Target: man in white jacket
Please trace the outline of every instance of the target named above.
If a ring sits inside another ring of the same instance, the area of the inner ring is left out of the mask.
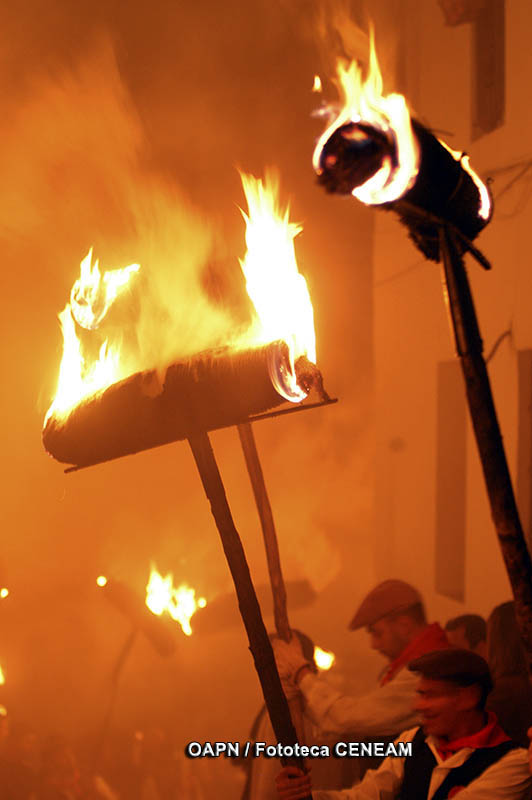
[[[273,643],[279,673],[284,684],[292,692],[296,686],[304,697],[306,710],[313,722],[325,733],[355,732],[358,738],[395,737],[401,731],[411,727],[418,722],[412,708],[417,682],[415,676],[405,668],[411,660],[427,652],[449,647],[447,638],[438,623],[427,624],[421,595],[415,588],[402,580],[387,580],[375,587],[365,598],[356,612],[349,626],[351,630],[366,628],[370,636],[372,648],[382,653],[389,662],[377,688],[363,695],[356,697],[342,695],[323,678],[314,674],[295,637],[288,643],[277,639]]]
[[[500,727],[494,714],[485,712],[485,701],[492,685],[487,662],[472,651],[451,649],[425,654],[411,663],[408,669],[419,676],[415,711],[421,716],[422,726],[401,733],[396,742],[412,743],[411,755],[386,758],[378,769],[367,772],[361,783],[343,791],[314,791],[312,797],[316,800],[443,800],[457,796],[462,800],[529,800],[531,793],[532,779],[529,768],[527,751],[513,743]],[[310,776],[293,767],[285,767],[275,781],[280,800],[295,800],[306,797],[312,789]]]

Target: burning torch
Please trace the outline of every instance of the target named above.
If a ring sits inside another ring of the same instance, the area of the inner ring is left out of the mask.
[[[121,355],[104,342],[94,363],[86,364],[78,332],[79,326],[91,329],[95,311],[90,312],[96,296],[99,310],[110,305],[105,282],[96,280],[90,290],[78,285],[74,299],[84,298],[82,322],[72,299],[60,316],[64,340],[58,390],[44,422],[43,443],[53,457],[78,469],[182,439],[189,442],[220,536],[236,589],[239,605],[277,741],[290,745],[297,741],[241,542],[232,517],[222,480],[207,433],[212,430],[237,424],[263,523],[269,507],[250,425],[253,420],[332,402],[326,393],[316,363],[312,305],[305,280],[298,270],[293,243],[301,228],[288,220],[288,210],[280,210],[277,199],[278,184],[272,176],[264,182],[242,175],[248,206],[245,216],[247,253],[241,264],[256,313],[254,327],[236,347],[225,346],[167,366],[163,376],[156,370],[132,371],[123,375]],[[275,534],[271,520],[268,562],[276,599],[276,621],[281,635],[290,636],[286,615],[286,603]],[[318,402],[300,405],[313,389]],[[117,275],[117,295],[127,284]],[[125,269],[131,277],[137,272],[133,265]],[[277,409],[287,401],[294,405],[288,409]]]
[[[343,101],[340,107],[325,107],[319,113],[327,117],[328,124],[315,149],[313,163],[319,182],[327,191],[352,195],[367,205],[396,212],[416,245],[428,259],[443,262],[444,295],[448,302],[456,349],[463,371],[469,408],[482,465],[493,519],[516,603],[516,611],[532,675],[532,564],[521,526],[488,376],[477,318],[463,258],[465,252],[470,252],[485,269],[491,266],[472,242],[490,220],[492,208],[488,189],[470,165],[467,155],[452,150],[417,121],[411,119],[405,98],[395,93],[385,96],[372,36],[368,76],[364,81],[359,65],[340,61],[338,65],[338,84]]]

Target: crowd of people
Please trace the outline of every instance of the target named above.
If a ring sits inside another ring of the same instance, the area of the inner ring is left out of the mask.
[[[352,785],[338,790],[315,784],[312,774],[287,765],[276,777],[277,796],[283,800],[312,797],[316,800],[418,800],[444,800],[458,794],[466,800],[525,800],[532,795],[532,778],[527,749],[529,745],[527,731],[532,723],[532,692],[513,603],[502,603],[492,611],[486,623],[479,615],[467,614],[448,621],[444,629],[426,620],[422,598],[414,588],[402,581],[390,580],[380,584],[363,600],[350,625],[350,629],[366,628],[372,646],[389,661],[376,688],[360,698],[342,695],[313,673],[295,636],[290,642],[275,641],[276,662],[287,694],[300,693],[306,712],[321,729],[354,741],[373,739],[412,743],[411,756],[386,758],[378,765],[365,763]]]
[[[328,744],[332,753],[334,742],[410,742],[412,754],[405,756],[312,759],[308,772],[291,765],[282,768],[277,758],[242,759],[240,764],[247,772],[241,800],[295,800],[312,796],[313,800],[441,800],[459,795],[465,800],[524,800],[532,796],[532,770],[529,752],[532,721],[532,689],[512,601],[494,607],[487,620],[473,613],[450,619],[443,627],[426,619],[423,599],[415,588],[400,580],[387,580],[375,587],[363,600],[348,626],[352,630],[366,629],[371,647],[387,659],[375,689],[354,697],[341,693],[327,676],[318,674],[313,659],[314,647],[311,639],[297,631],[289,643],[272,637],[278,670],[288,700],[303,709],[297,733],[306,744]],[[195,767],[159,728],[136,732],[121,746],[80,751],[59,735],[41,742],[36,732],[11,721],[10,714],[0,705],[0,800],[203,800],[205,795],[195,777]],[[257,714],[247,740],[274,743],[276,739],[264,707]]]

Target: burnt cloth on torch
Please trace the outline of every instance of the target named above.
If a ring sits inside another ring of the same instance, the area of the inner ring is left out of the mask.
[[[373,207],[396,212],[416,245],[428,259],[439,261],[438,225],[428,217],[432,216],[455,226],[467,239],[473,240],[490,220],[480,217],[481,197],[477,185],[458,159],[426,128],[416,120],[412,120],[412,131],[418,145],[420,156],[419,170],[413,186],[395,201],[381,204]],[[333,193],[348,194],[363,184],[380,168],[385,157],[392,158],[396,166],[397,157],[392,140],[368,124],[351,122],[337,128],[326,143],[321,154],[318,181],[326,190]]]
[[[285,342],[275,342],[265,346],[238,352],[225,351],[202,354],[186,362],[172,364],[167,370],[161,387],[156,371],[137,373],[79,404],[65,420],[54,416],[49,417],[43,433],[43,442],[46,449],[58,461],[79,466],[87,466],[187,438],[196,432],[216,429],[245,421],[249,416],[282,404],[286,400],[274,388],[270,374],[270,364],[288,356]]]

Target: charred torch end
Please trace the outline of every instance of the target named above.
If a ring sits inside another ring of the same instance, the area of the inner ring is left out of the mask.
[[[157,383],[157,372],[137,373],[77,405],[66,418],[49,417],[43,432],[43,442],[46,449],[58,461],[79,466],[88,466],[187,438],[199,431],[207,431],[238,424],[254,414],[261,413],[284,403],[285,399],[275,388],[270,377],[270,363],[288,350],[285,342],[275,342],[268,345],[238,352],[222,350],[201,354],[186,362],[178,362],[168,367],[163,385]]]
[[[439,224],[425,220],[415,213],[415,207],[453,225],[470,241],[476,238],[492,217],[492,206],[489,215],[484,217],[480,215],[481,197],[476,183],[464,167],[442,143],[420,123],[413,119],[412,126],[418,142],[421,158],[418,176],[414,185],[404,196],[394,203],[388,204],[389,208],[399,214],[401,221],[408,228],[410,237],[427,258],[439,262]],[[414,206],[414,213],[410,212],[408,205]]]
[[[297,382],[302,391],[307,395],[314,389],[315,389],[321,402],[329,402],[331,398],[326,391],[324,387],[322,374],[315,364],[309,361],[306,356],[301,356],[295,362],[294,366]]]
[[[439,261],[439,227],[443,221],[454,226],[471,242],[489,222],[492,213],[480,213],[484,203],[478,186],[458,155],[454,154],[420,123],[412,119],[412,131],[417,141],[420,157],[418,173],[414,185],[395,201],[374,206],[398,213],[402,223],[406,225],[416,246],[431,260]],[[392,158],[392,164],[397,163],[397,156],[392,141],[379,131],[363,123],[349,123],[336,129],[325,145],[321,154],[317,181],[329,192],[350,194],[378,172],[386,158]]]
[[[393,143],[381,131],[363,123],[350,122],[336,129],[323,148],[320,158],[320,169],[318,173],[318,183],[330,193],[351,194],[354,189],[363,184],[381,168],[385,157],[396,158]]]

